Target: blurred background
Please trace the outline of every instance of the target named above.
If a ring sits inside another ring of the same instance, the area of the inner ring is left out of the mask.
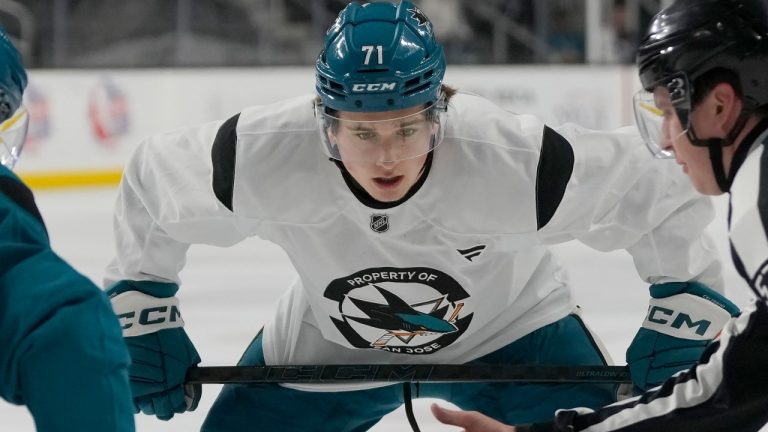
[[[11,34],[26,58],[28,67],[39,68],[188,67],[310,65],[319,50],[322,34],[347,1],[339,0],[30,0],[22,1],[2,0],[0,4],[0,21]],[[653,16],[668,0],[423,0],[416,3],[432,21],[438,38],[444,44],[449,62],[455,64],[500,64],[567,63],[610,64],[632,62],[638,37]]]
[[[28,140],[16,170],[34,190],[54,248],[71,264],[99,284],[114,249],[111,228],[111,213],[122,168],[134,148],[144,137],[165,130],[226,118],[247,107],[314,92],[314,62],[327,28],[347,1],[331,0],[0,0],[0,21],[22,53],[30,76],[24,103],[31,116]],[[462,90],[480,94],[512,111],[534,114],[555,125],[570,122],[597,129],[609,129],[633,124],[631,97],[640,86],[633,63],[635,49],[653,14],[672,0],[412,0],[430,18],[447,54],[448,66],[445,82]],[[234,364],[247,344],[272,313],[277,299],[294,275],[286,254],[264,240],[252,239],[232,248],[192,247],[180,292],[187,328],[206,365]],[[624,252],[599,253],[572,242],[556,248],[571,271],[576,300],[584,309],[585,318],[603,339],[617,364],[624,364],[624,350],[643,319],[647,306],[647,285],[638,278],[630,257]],[[710,227],[725,263],[726,293],[742,307],[750,301],[749,291],[730,265],[726,232],[727,196],[716,200],[717,217]],[[199,409],[166,423],[147,416],[137,416],[138,431],[197,430],[218,389],[214,385],[205,392]],[[0,402],[0,431],[30,431],[35,429],[25,409]],[[457,430],[437,424],[427,410],[428,401],[416,401],[417,416],[425,432]],[[408,429],[402,409],[390,415],[373,429],[378,432]]]
[[[31,73],[25,100],[31,119],[25,154],[16,169],[35,189],[118,183],[123,164],[139,140],[162,130],[229,117],[249,105],[264,104],[314,91],[314,63],[326,30],[347,0],[0,0],[0,21],[19,48]],[[595,129],[609,129],[633,123],[630,99],[639,86],[633,64],[635,46],[655,12],[672,0],[421,0],[415,2],[432,21],[438,39],[443,43],[449,65],[445,81],[458,89],[483,95],[509,110],[537,115],[552,125],[573,122]]]

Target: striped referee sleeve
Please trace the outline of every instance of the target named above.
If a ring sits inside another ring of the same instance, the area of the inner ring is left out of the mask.
[[[666,431],[687,432],[759,431],[768,421],[768,326],[768,305],[763,301],[759,301],[737,319],[730,321],[724,329],[720,340],[713,343],[702,356],[698,365],[669,379],[661,386],[640,396],[616,403],[596,411],[583,408],[558,411],[554,422],[518,427],[518,432],[539,432],[543,431],[626,432]]]
[[[760,144],[751,153],[739,169],[732,188],[729,216],[729,233],[732,257],[737,270],[747,281],[757,296],[763,299],[768,299],[768,279],[766,275],[768,271],[768,154],[765,150],[765,144]]]

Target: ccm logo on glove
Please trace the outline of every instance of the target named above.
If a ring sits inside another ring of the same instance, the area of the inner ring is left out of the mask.
[[[675,337],[694,340],[708,340],[713,339],[733,314],[721,304],[709,298],[684,293],[667,297],[651,299],[647,315],[642,327]],[[738,309],[733,306],[734,312]]]
[[[712,325],[711,321],[704,319],[695,322],[687,313],[679,312],[659,306],[655,306],[650,308],[647,318],[650,322],[662,325],[668,324],[675,329],[680,329],[684,324],[691,329],[696,328],[695,333],[700,336],[704,336],[706,333],[708,328]],[[669,319],[673,317],[675,319]]]
[[[111,299],[114,312],[118,317],[125,337],[138,336],[155,332],[164,329],[182,327],[184,323],[179,310],[178,298],[174,297],[162,298],[157,298],[138,291],[127,291],[116,296]]]

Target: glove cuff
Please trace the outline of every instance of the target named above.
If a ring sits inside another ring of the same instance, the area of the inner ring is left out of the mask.
[[[117,294],[111,293],[110,298],[112,307],[120,322],[124,337],[134,337],[156,332],[167,329],[183,327],[184,323],[179,310],[179,302],[177,297],[170,297],[158,298],[139,291],[129,290]]]
[[[688,282],[674,282],[655,284],[650,286],[650,294],[652,298],[659,299],[673,296],[679,294],[690,294],[707,300],[726,311],[734,318],[740,314],[740,308],[721,294],[701,283],[693,281]]]
[[[177,284],[173,283],[150,281],[143,281],[121,280],[114,284],[106,290],[106,295],[111,298],[122,293],[130,291],[137,291],[156,298],[163,298],[172,297],[175,295],[179,288]]]
[[[647,315],[642,327],[670,336],[683,339],[707,341],[715,338],[727,321],[734,315],[738,315],[739,311],[737,307],[718,293],[697,282],[669,283],[652,285],[650,289],[652,295]]]

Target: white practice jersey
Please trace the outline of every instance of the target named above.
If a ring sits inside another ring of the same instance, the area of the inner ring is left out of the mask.
[[[703,231],[715,214],[709,199],[698,196],[673,161],[654,163],[633,127],[610,132],[590,131],[571,125],[552,130],[535,117],[511,113],[480,97],[459,93],[450,100],[444,141],[432,154],[424,177],[405,201],[389,205],[368,200],[322,151],[311,95],[245,110],[229,120],[155,135],[140,144],[126,168],[116,208],[117,256],[108,268],[106,284],[125,279],[178,282],[188,245],[198,243],[227,246],[254,235],[283,247],[299,275],[296,283],[284,294],[274,318],[264,328],[264,354],[268,364],[379,363],[463,363],[490,353],[540,327],[563,318],[573,310],[568,281],[547,245],[576,239],[598,250],[626,249],[633,256],[639,276],[648,283],[697,280],[722,293],[718,252]]]

